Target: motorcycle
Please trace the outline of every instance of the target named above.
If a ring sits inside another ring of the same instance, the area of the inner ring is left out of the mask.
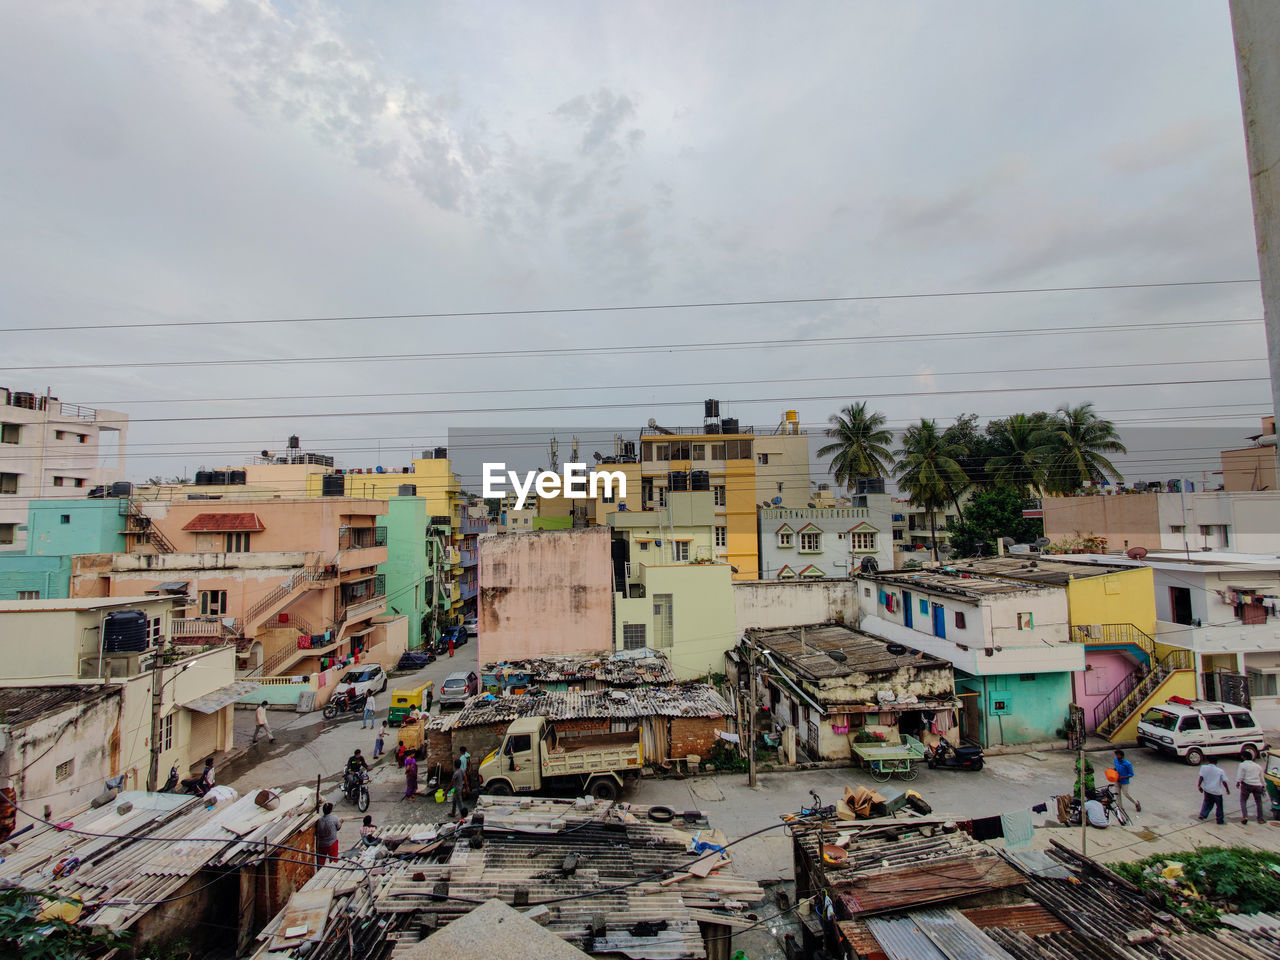
[[[1113,817],[1119,825],[1124,826],[1129,824],[1130,818],[1108,785],[1095,791],[1094,797],[1102,804],[1109,822]],[[1069,825],[1079,826],[1081,822],[1081,804],[1078,796],[1072,796],[1070,802]]]
[[[370,779],[368,772],[363,769],[355,773],[344,773],[343,794],[347,801],[355,805],[361,813],[367,811],[370,801],[368,786]]]
[[[324,719],[331,720],[340,714],[363,713],[365,702],[367,698],[366,694],[356,695],[348,691],[334,695],[324,707],[322,713]]]
[[[936,747],[925,747],[925,758],[929,769],[982,770],[984,763],[982,747],[968,745],[954,746],[944,737],[940,737]]]

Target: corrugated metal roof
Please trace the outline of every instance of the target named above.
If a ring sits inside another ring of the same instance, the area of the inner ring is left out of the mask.
[[[890,653],[888,642],[838,624],[824,623],[778,629],[748,630],[747,639],[773,652],[782,664],[810,680],[841,677],[853,674],[892,674],[901,669],[911,667],[936,671],[950,671],[951,665],[944,660],[913,651]],[[829,652],[837,652],[845,657],[844,662],[838,662],[829,656]]]
[[[1280,928],[1280,917],[1267,913],[1255,913],[1253,914],[1225,914],[1220,917],[1222,924],[1244,931],[1268,930]]]
[[[871,918],[865,921],[867,927],[888,956],[893,960],[948,960],[947,956],[935,946],[910,916],[889,918]]]
[[[992,941],[978,928],[956,909],[915,911],[911,915],[912,920],[949,960],[1013,960],[1008,953]]]
[[[261,684],[251,681],[236,681],[180,705],[184,708],[204,714],[211,714],[237,701],[246,695],[252,693],[260,688]]]
[[[711,686],[698,684],[679,687],[583,692],[555,692],[538,695],[499,697],[484,696],[472,698],[458,714],[435,716],[428,723],[428,729],[443,730],[493,725],[527,717],[544,716],[551,720],[596,719],[638,719],[649,716],[686,717],[721,717],[730,713],[727,704]]]
[[[1059,932],[1069,928],[1041,905],[1034,903],[968,908],[960,911],[980,929],[997,928],[1011,928],[1020,930],[1034,936],[1039,934]]]
[[[956,899],[994,890],[1021,885],[1024,881],[1023,876],[1003,861],[995,857],[976,857],[859,876],[849,883],[838,886],[840,899],[850,915],[873,914],[905,907]]]

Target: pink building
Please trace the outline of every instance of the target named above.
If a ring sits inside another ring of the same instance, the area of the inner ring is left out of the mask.
[[[607,527],[553,531],[536,531],[480,540],[478,627],[478,656],[481,663],[559,654],[591,654],[613,650],[611,536]]]

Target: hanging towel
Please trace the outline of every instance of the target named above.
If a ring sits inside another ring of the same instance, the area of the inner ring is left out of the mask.
[[[1012,813],[1008,813],[1000,816],[1006,848],[1026,847],[1031,845],[1034,835],[1034,828],[1030,809],[1023,809]]]
[[[973,820],[973,836],[975,840],[981,841],[1003,837],[1002,817],[998,816],[984,817]]]

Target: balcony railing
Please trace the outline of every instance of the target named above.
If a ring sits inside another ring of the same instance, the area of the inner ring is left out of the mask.
[[[345,526],[340,528],[339,535],[339,550],[362,549],[387,545],[387,530],[386,526],[364,527],[351,527]]]
[[[461,522],[461,533],[465,535],[470,535],[479,534],[487,532],[488,526],[487,518],[478,518],[464,517]]]
[[[478,550],[461,549],[461,562],[464,567],[475,566],[478,562]]]
[[[209,617],[207,618],[175,618],[170,621],[171,627],[171,637],[176,640],[182,639],[205,638],[223,638],[229,632],[220,618]]]
[[[1105,645],[1116,645],[1129,644],[1137,646],[1146,653],[1149,661],[1154,656],[1154,639],[1132,623],[1109,623],[1105,624],[1073,625],[1070,630],[1070,639],[1077,643]]]
[[[478,591],[478,584],[475,582],[465,582],[460,585],[460,593],[461,599],[465,600],[475,597]]]

